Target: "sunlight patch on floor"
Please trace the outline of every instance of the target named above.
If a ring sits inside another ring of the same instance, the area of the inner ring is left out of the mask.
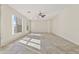
[[[37,49],[40,49],[40,45],[36,44],[32,42],[29,42],[27,45],[31,46]]]
[[[18,41],[23,44],[27,44],[27,41],[23,40]]]
[[[36,39],[31,39],[30,41],[40,44],[40,40]]]
[[[41,34],[31,33],[32,34],[28,34],[30,35],[41,36]]]
[[[30,46],[40,50],[40,40],[27,37],[24,37],[22,40],[18,41],[19,43]]]

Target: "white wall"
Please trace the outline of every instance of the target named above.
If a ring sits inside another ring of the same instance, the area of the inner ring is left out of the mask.
[[[51,26],[50,28],[50,22],[52,21],[48,20],[50,21],[46,20],[38,20],[34,21],[31,21],[31,32],[41,32],[45,33],[43,32],[50,33],[51,29],[50,30]]]
[[[52,33],[53,33],[66,39],[74,43],[79,45],[79,5],[71,5],[73,6],[69,6],[69,7],[64,9],[64,11],[63,9],[61,13],[60,11],[60,13],[54,20],[53,18],[52,27]]]
[[[0,6],[0,25],[1,23],[1,4]],[[0,33],[1,35],[1,24],[0,26]],[[1,37],[2,36],[0,36],[0,37]]]
[[[11,41],[15,40],[20,37],[24,36],[25,34],[29,32],[29,31],[26,30],[27,22],[28,21],[27,18],[26,18],[15,10],[10,7],[7,5],[1,5],[1,46],[3,46],[9,43],[9,42],[13,42]],[[13,35],[12,34],[12,15],[16,15],[18,17],[22,17],[23,23],[23,29],[22,27],[23,31],[24,32],[17,33]]]
[[[0,45],[1,43],[1,4],[0,6]]]

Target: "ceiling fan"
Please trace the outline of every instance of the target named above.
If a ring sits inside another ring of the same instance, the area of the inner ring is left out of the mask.
[[[40,12],[41,13],[37,14],[43,18],[46,16],[46,15]]]
[[[44,13],[40,12],[37,14],[43,18],[46,16]],[[31,11],[27,11],[27,13],[31,13]]]

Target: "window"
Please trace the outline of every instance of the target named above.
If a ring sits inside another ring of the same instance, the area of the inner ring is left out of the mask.
[[[16,15],[12,15],[12,34],[22,32],[22,19],[19,19],[21,18],[14,16]]]

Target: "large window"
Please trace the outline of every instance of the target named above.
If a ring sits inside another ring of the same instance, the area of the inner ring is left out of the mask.
[[[22,32],[22,19],[14,15],[12,15],[12,34],[13,34],[17,33]]]

